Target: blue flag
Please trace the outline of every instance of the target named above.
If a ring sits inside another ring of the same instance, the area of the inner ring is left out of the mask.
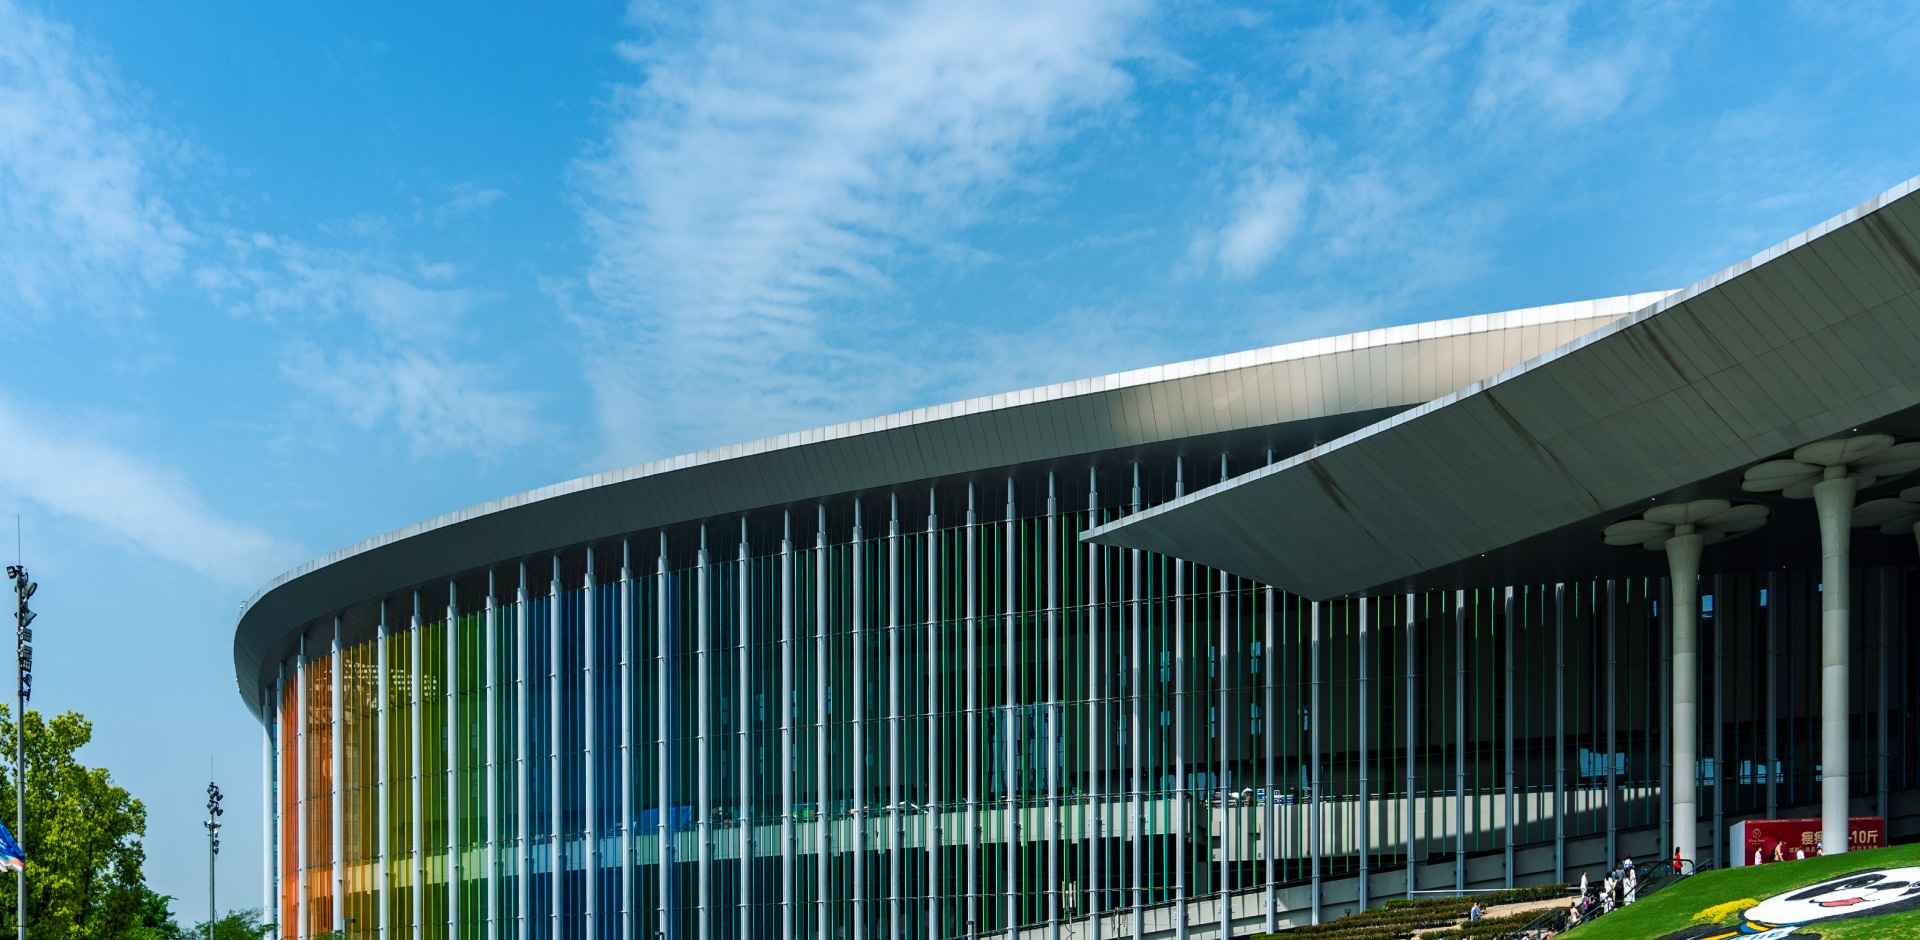
[[[23,851],[3,822],[0,822],[0,870],[20,870],[24,868],[25,859]]]

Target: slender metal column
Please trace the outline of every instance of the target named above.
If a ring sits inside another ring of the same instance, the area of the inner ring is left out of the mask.
[[[756,816],[752,805],[750,783],[752,779],[751,698],[749,692],[753,674],[750,668],[749,584],[751,580],[747,518],[740,519],[740,539],[737,563],[737,629],[735,703],[737,718],[736,760],[737,802],[736,814],[737,874],[736,916],[738,928],[736,937],[742,940],[751,936],[751,866],[755,853]]]
[[[1415,596],[1408,594],[1404,596],[1405,698],[1404,718],[1405,722],[1406,772],[1402,805],[1402,820],[1406,850],[1406,874],[1405,897],[1409,900],[1415,898],[1417,853],[1415,801],[1416,787],[1417,744],[1416,669],[1417,653],[1416,634]]]
[[[1505,888],[1514,887],[1516,791],[1515,767],[1516,763],[1515,734],[1515,715],[1516,709],[1515,680],[1514,636],[1518,629],[1513,586],[1506,586],[1504,595],[1505,671],[1505,763]]]
[[[1767,575],[1764,603],[1766,607],[1767,655],[1766,674],[1766,746],[1767,750],[1766,785],[1767,819],[1779,819],[1778,786],[1781,766],[1778,735],[1779,725],[1778,701],[1780,689],[1779,678],[1779,646],[1778,611],[1780,607],[1777,572],[1770,571]]]
[[[817,680],[816,685],[816,809],[814,814],[816,850],[816,924],[819,940],[829,940],[830,833],[828,775],[829,702],[827,698],[830,680],[827,607],[826,509],[823,503],[818,508],[815,548],[815,640]]]
[[[637,908],[634,902],[638,864],[634,849],[636,819],[633,802],[634,779],[633,765],[637,757],[634,723],[632,719],[633,693],[632,643],[635,619],[631,544],[624,539],[621,544],[621,565],[619,574],[617,640],[618,670],[618,726],[619,844],[618,874],[620,886],[619,926],[614,935],[621,940],[635,940]]]
[[[900,646],[900,530],[897,494],[890,494],[887,563],[888,731],[889,843],[889,936],[900,937],[905,935],[903,896],[904,821],[902,815],[901,714],[902,710]]]
[[[1465,754],[1467,747],[1467,733],[1465,711],[1467,672],[1466,648],[1467,624],[1466,592],[1458,589],[1455,594],[1454,614],[1456,643],[1454,748],[1456,756],[1456,783],[1454,799],[1455,821],[1455,891],[1464,891],[1466,875],[1466,812],[1467,790]]]
[[[562,701],[561,688],[562,636],[560,558],[556,553],[552,558],[552,577],[549,583],[548,628],[549,651],[548,672],[548,726],[550,879],[549,883],[551,940],[561,940],[565,921],[564,890],[565,855],[562,804],[563,787],[562,764]]]
[[[1193,829],[1189,816],[1187,761],[1188,683],[1185,562],[1175,561],[1172,566],[1174,573],[1174,638],[1173,661],[1175,691],[1173,713],[1174,733],[1174,784],[1175,914],[1174,923],[1176,940],[1186,940],[1188,933],[1190,884],[1188,850]],[[1175,499],[1184,495],[1184,459],[1176,456]]]
[[[970,939],[977,936],[979,925],[979,840],[981,825],[978,757],[980,749],[978,685],[978,618],[977,541],[978,535],[974,485],[969,483],[967,489],[967,508],[965,522],[965,707],[966,735],[963,749],[965,753],[967,890],[966,902],[967,934]]]
[[[853,940],[864,940],[867,917],[866,901],[867,861],[867,800],[865,724],[865,657],[864,552],[861,501],[856,498],[853,503],[853,526],[851,547],[852,685],[852,738],[851,761],[852,793],[852,866]]]
[[[463,923],[460,884],[461,860],[458,807],[461,736],[458,723],[460,674],[457,585],[449,579],[444,639],[446,646],[446,671],[443,683],[447,785],[446,789],[445,862],[448,896],[449,940],[460,940]]]
[[[389,782],[390,772],[389,754],[391,743],[388,728],[391,706],[387,651],[388,642],[387,599],[379,600],[375,650],[377,711],[375,719],[377,773],[376,778],[377,851],[375,878],[377,936],[383,940],[390,937],[390,907],[393,901],[390,879],[390,867],[393,849],[390,836]]]
[[[1009,476],[1006,487],[1002,591],[1003,625],[1003,761],[1006,795],[1003,830],[1005,838],[1003,846],[1006,881],[1003,895],[1004,925],[1007,937],[1017,936],[1017,894],[1020,877],[1018,853],[1023,827],[1022,814],[1017,795],[1020,790],[1017,753],[1020,726],[1016,682],[1017,671],[1015,622],[1017,599],[1017,549],[1014,480]]]
[[[669,762],[670,709],[672,702],[672,668],[669,660],[671,631],[667,545],[666,532],[659,533],[659,551],[656,562],[656,639],[655,662],[656,724],[655,734],[657,863],[658,898],[657,905],[657,930],[667,940],[678,936],[673,916],[672,874],[675,858],[676,841],[671,830],[671,808]]]
[[[1609,580],[1606,585],[1607,672],[1606,676],[1607,778],[1606,816],[1607,820],[1607,848],[1606,863],[1609,868],[1616,863],[1618,844],[1617,806],[1618,784],[1616,770],[1618,712],[1617,707],[1617,591],[1615,581]]]
[[[1129,665],[1129,693],[1131,709],[1128,726],[1132,770],[1131,803],[1131,864],[1130,879],[1133,885],[1131,901],[1134,940],[1144,939],[1145,899],[1144,847],[1146,830],[1144,799],[1145,777],[1143,754],[1145,712],[1144,696],[1143,638],[1144,594],[1142,583],[1143,558],[1139,549],[1131,549],[1129,579],[1131,619]],[[1137,513],[1142,505],[1139,464],[1132,465],[1131,511]]]
[[[1724,703],[1724,668],[1726,648],[1726,626],[1723,616],[1721,576],[1716,574],[1713,582],[1715,611],[1714,615],[1713,640],[1715,653],[1713,718],[1714,722],[1714,863],[1717,868],[1727,866],[1730,860],[1723,850],[1725,844],[1724,803],[1726,766]]]
[[[1876,723],[1878,743],[1877,752],[1877,772],[1878,814],[1884,819],[1890,818],[1889,751],[1888,730],[1889,705],[1888,684],[1888,664],[1891,654],[1889,639],[1892,622],[1890,611],[1891,594],[1889,590],[1887,569],[1882,568],[1878,570],[1879,602],[1879,645],[1877,690],[1879,707]]]
[[[1232,901],[1231,862],[1235,828],[1229,824],[1228,786],[1232,783],[1226,777],[1230,760],[1229,741],[1229,690],[1232,641],[1229,628],[1231,597],[1228,572],[1219,571],[1217,600],[1214,606],[1216,620],[1215,689],[1214,720],[1210,722],[1216,745],[1215,750],[1217,763],[1213,790],[1218,799],[1220,823],[1220,844],[1218,866],[1218,935],[1222,938],[1230,938],[1233,912]],[[1220,458],[1220,476],[1223,483],[1229,476],[1228,456],[1223,453]],[[1244,817],[1244,811],[1234,815]]]
[[[945,816],[941,777],[941,742],[939,721],[941,713],[939,653],[940,612],[938,524],[934,489],[928,490],[928,513],[926,521],[926,606],[925,633],[926,689],[925,708],[927,783],[925,799],[926,828],[924,835],[928,867],[926,924],[928,940],[940,940],[942,820]]]
[[[794,907],[794,869],[796,861],[796,838],[794,814],[795,796],[794,774],[797,757],[794,738],[794,721],[797,709],[797,699],[794,687],[793,626],[793,552],[791,511],[783,512],[780,554],[780,671],[781,677],[780,708],[781,720],[779,753],[781,765],[781,850],[782,856],[779,937],[796,936],[798,932]]]
[[[583,779],[584,803],[582,853],[584,892],[583,937],[587,940],[599,940],[598,926],[600,854],[597,819],[599,804],[597,789],[600,777],[596,744],[599,724],[598,714],[599,700],[596,663],[600,628],[596,590],[595,550],[590,545],[586,550],[586,569],[583,585],[582,704],[583,722]]]
[[[1088,899],[1090,935],[1095,938],[1103,937],[1104,888],[1102,883],[1104,834],[1107,808],[1102,765],[1102,710],[1104,706],[1100,679],[1103,667],[1105,610],[1100,574],[1101,553],[1098,546],[1090,543],[1086,547],[1086,556],[1087,718],[1087,749],[1088,811],[1084,825],[1087,881],[1085,895]],[[1100,525],[1097,470],[1090,466],[1088,473],[1087,526]]]
[[[1556,671],[1555,692],[1555,788],[1554,792],[1555,836],[1555,883],[1566,883],[1565,845],[1567,812],[1565,715],[1566,699],[1566,662],[1565,583],[1556,583],[1554,587]]]
[[[1050,940],[1059,940],[1061,921],[1061,875],[1060,842],[1061,826],[1059,780],[1059,730],[1062,717],[1059,682],[1060,669],[1058,607],[1058,517],[1054,475],[1049,471],[1046,511],[1046,539],[1047,592],[1046,599],[1047,658],[1044,667],[1047,685],[1047,701],[1042,716],[1045,722],[1047,744],[1043,753],[1046,766],[1047,796],[1046,822],[1048,843],[1048,867],[1046,885]]]
[[[330,738],[331,786],[330,805],[331,827],[331,870],[332,912],[330,930],[341,934],[346,930],[344,871],[344,790],[345,772],[343,735],[344,729],[342,678],[344,659],[341,642],[341,618],[335,615],[330,643]]]
[[[1310,660],[1309,745],[1308,765],[1309,771],[1309,815],[1311,919],[1316,926],[1322,922],[1323,812],[1322,798],[1323,776],[1321,762],[1321,625],[1321,602],[1311,602],[1310,618],[1309,656]]]
[[[1672,601],[1671,578],[1661,578],[1657,595],[1657,630],[1661,660],[1656,700],[1660,709],[1654,727],[1662,737],[1659,750],[1662,760],[1660,783],[1661,793],[1665,798],[1660,800],[1660,852],[1669,856],[1678,842],[1674,837],[1676,818],[1673,796],[1677,795],[1674,757],[1679,739],[1674,723],[1675,706],[1673,692],[1675,678],[1672,615],[1674,605]]]
[[[423,719],[422,711],[424,666],[421,647],[422,617],[422,597],[416,589],[411,597],[413,601],[409,633],[409,647],[410,751],[409,784],[411,807],[410,851],[411,855],[411,936],[417,940],[424,934],[425,857],[426,853],[424,816]]]
[[[490,569],[487,574],[487,588],[482,627],[485,718],[480,722],[484,758],[483,811],[480,815],[481,835],[485,848],[485,940],[500,940],[500,917],[498,885],[500,879],[499,852],[500,833],[497,821],[500,812],[496,777],[499,740],[496,726],[499,715],[497,704],[497,621],[495,573]]]
[[[696,779],[697,889],[697,937],[701,940],[711,940],[713,933],[712,887],[713,873],[712,819],[713,813],[711,786],[712,749],[711,704],[713,699],[711,677],[711,571],[705,525],[701,524],[699,532],[696,580],[696,644],[695,671],[696,693],[693,704],[696,715]]]
[[[516,733],[515,769],[516,777],[516,900],[517,940],[533,940],[532,902],[533,846],[530,785],[531,767],[529,752],[532,728],[529,708],[531,655],[529,569],[524,561],[519,564],[516,592],[516,661],[515,665]]]
[[[1271,586],[1263,588],[1264,602],[1264,625],[1261,662],[1263,701],[1261,713],[1260,739],[1264,758],[1263,786],[1258,791],[1261,801],[1260,821],[1263,858],[1263,880],[1265,887],[1265,930],[1270,933],[1277,929],[1277,889],[1279,877],[1276,867],[1277,816],[1275,808],[1278,785],[1275,748],[1278,728],[1275,709],[1276,659],[1274,650],[1276,638],[1276,592]],[[1273,461],[1269,450],[1268,463]]]
[[[262,731],[263,811],[262,819],[263,827],[263,904],[261,908],[265,922],[273,927],[277,935],[284,932],[278,902],[279,879],[275,851],[281,840],[276,811],[279,804],[279,796],[275,783],[277,766],[275,740],[276,721],[280,706],[275,688],[262,684],[259,688],[262,699],[260,718]]]
[[[295,928],[299,938],[311,937],[313,933],[308,886],[308,857],[310,842],[308,803],[308,767],[307,742],[310,734],[308,714],[307,637],[303,631],[299,639],[294,661],[296,712],[296,735],[294,739],[296,850],[294,866],[296,879]]]
[[[1372,845],[1370,772],[1372,762],[1370,732],[1371,705],[1369,685],[1371,651],[1369,642],[1371,634],[1370,598],[1363,596],[1358,601],[1356,649],[1358,662],[1357,707],[1359,770],[1358,778],[1357,823],[1359,861],[1358,880],[1358,905],[1363,910],[1370,906],[1371,849]]]

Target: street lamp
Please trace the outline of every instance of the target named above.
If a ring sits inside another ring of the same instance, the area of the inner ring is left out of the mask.
[[[208,818],[203,824],[208,831],[209,845],[209,901],[208,940],[214,940],[215,927],[217,922],[215,896],[215,862],[219,849],[219,832],[221,825],[218,818],[224,813],[221,804],[223,796],[217,784],[211,781],[207,787],[208,800],[207,805]]]
[[[24,813],[24,712],[31,693],[32,633],[30,626],[36,615],[27,605],[37,589],[37,584],[29,579],[27,570],[22,564],[6,568],[6,575],[13,580],[16,597],[16,637],[17,675],[15,779],[16,785],[16,840],[24,846],[25,832]],[[23,864],[17,871],[17,923],[19,940],[27,940],[26,877]]]

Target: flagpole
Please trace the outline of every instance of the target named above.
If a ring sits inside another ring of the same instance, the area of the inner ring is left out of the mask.
[[[16,824],[14,828],[16,844],[24,855],[25,822],[24,779],[24,711],[31,692],[32,636],[30,625],[35,616],[28,606],[28,602],[37,589],[37,584],[31,581],[23,564],[8,566],[7,575],[13,580],[16,597],[16,640],[17,666],[15,719],[16,723],[15,784],[16,794]],[[27,906],[26,879],[23,863],[16,870],[18,940],[27,940]]]

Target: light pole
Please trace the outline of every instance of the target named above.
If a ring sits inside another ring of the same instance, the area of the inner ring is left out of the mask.
[[[203,824],[208,831],[209,845],[209,901],[208,940],[214,940],[215,926],[217,921],[215,895],[215,862],[219,849],[219,832],[221,825],[218,818],[224,813],[221,807],[222,795],[217,783],[210,782],[207,787],[208,798],[207,803],[208,818]]]
[[[22,564],[7,567],[7,576],[13,580],[17,600],[16,613],[17,678],[15,775],[16,791],[16,816],[15,837],[24,852],[25,829],[24,820],[24,714],[31,693],[32,641],[31,623],[36,616],[27,603],[37,589],[37,584],[29,579],[27,570]],[[17,924],[19,940],[27,940],[26,878],[23,864],[17,871]]]

